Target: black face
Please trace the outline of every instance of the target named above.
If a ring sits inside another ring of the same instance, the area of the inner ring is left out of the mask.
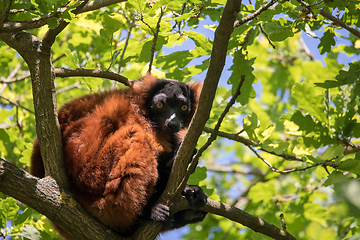
[[[176,133],[181,129],[185,127],[189,124],[191,115],[191,104],[194,98],[194,94],[190,88],[184,83],[173,80],[163,79],[158,79],[151,88],[146,99],[146,101],[149,117],[153,122],[162,132],[166,132],[170,134]]]

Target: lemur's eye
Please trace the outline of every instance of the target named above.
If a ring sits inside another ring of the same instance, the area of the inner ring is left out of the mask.
[[[159,103],[156,103],[156,107],[160,109],[161,107],[162,109],[163,105],[161,102],[157,102]]]
[[[182,105],[181,108],[181,110],[186,111],[188,108],[188,106],[186,105]]]

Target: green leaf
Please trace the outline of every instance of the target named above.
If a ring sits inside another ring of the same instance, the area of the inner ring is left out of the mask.
[[[142,13],[145,7],[145,2],[141,0],[128,0],[128,3],[132,5],[136,10],[137,11],[140,13]]]
[[[258,126],[258,119],[256,114],[254,113],[249,113],[243,120],[243,128],[251,140],[257,140],[257,135],[255,132],[255,130]]]
[[[349,63],[349,67],[348,71],[341,70],[337,76],[335,77],[338,82],[342,82],[347,84],[354,83],[354,82],[359,80],[360,76],[360,68],[359,63]]]
[[[341,170],[354,172],[355,171],[351,171],[355,169],[360,170],[358,169],[360,166],[360,161],[356,159],[347,159],[343,161],[339,164],[338,169]]]
[[[1,224],[1,228],[5,228],[6,226],[6,221],[14,219],[16,217],[17,213],[19,210],[19,208],[15,199],[10,197],[9,197],[5,199],[0,199],[0,214]]]
[[[278,143],[273,143],[263,144],[262,147],[266,150],[270,152],[273,152],[277,154],[281,154],[284,153],[285,150],[289,147],[289,143],[287,142],[282,142]]]
[[[326,224],[326,221],[324,217],[326,210],[318,203],[305,203],[304,206],[304,217],[309,220],[318,222],[322,224]]]
[[[329,177],[325,180],[324,185],[326,187],[327,187],[331,185],[336,183],[340,183],[345,181],[347,180],[346,176],[344,176],[342,172],[335,170],[328,176]]]
[[[313,83],[317,86],[324,88],[329,88],[340,87],[340,86],[352,84],[357,81],[360,77],[360,67],[358,63],[349,63],[350,68],[346,71],[344,70],[340,70],[338,75],[334,78],[338,81],[332,80],[327,80],[323,83]]]
[[[56,18],[51,18],[47,20],[47,23],[50,29],[55,29],[57,27],[58,23],[58,19]]]
[[[199,183],[205,179],[207,175],[207,171],[206,167],[198,167],[194,170],[196,171],[191,175],[190,176],[189,181],[188,179],[188,184],[191,185],[199,185]]]
[[[212,49],[212,45],[206,38],[203,34],[197,32],[191,31],[189,31],[186,33],[189,38],[193,40],[196,46],[196,47],[204,49],[208,54],[211,54]]]
[[[298,101],[298,106],[303,109],[307,111],[310,115],[314,116],[320,121],[324,123],[328,122],[327,121],[327,117],[325,112],[325,108],[323,104],[324,99],[322,95],[318,95],[316,94],[314,89],[311,87],[305,82],[301,83],[297,83],[292,87],[291,92],[292,97]]]
[[[122,27],[126,21],[126,19],[120,14],[106,14],[102,15],[102,23],[103,27],[100,31],[101,36],[107,39],[112,39],[112,37],[113,33],[121,29],[121,25]]]
[[[263,25],[265,31],[268,35],[271,41],[283,41],[289,37],[290,37],[294,36],[293,29],[293,27],[291,26],[289,21],[285,20],[282,18],[278,19],[280,20],[273,20],[264,24]]]
[[[228,83],[232,83],[232,91],[234,92],[240,82],[241,78],[242,75],[246,75],[245,80],[240,90],[241,92],[240,96],[236,100],[243,105],[247,104],[248,103],[250,98],[255,98],[256,96],[255,90],[254,90],[252,85],[255,80],[253,73],[254,68],[251,66],[253,65],[255,60],[254,58],[249,60],[245,58],[245,56],[240,52],[242,51],[236,51],[234,54],[233,64],[230,68],[231,71],[232,69],[232,73],[229,79],[228,78]]]
[[[332,145],[327,148],[325,152],[321,157],[321,159],[326,160],[336,159],[335,161],[338,163],[340,163],[340,161],[343,157],[344,153],[344,147],[341,145]]]
[[[179,51],[166,55],[157,57],[156,62],[156,66],[159,67],[166,68],[170,68],[175,66],[179,68],[183,68],[192,60],[198,55],[193,55],[196,53],[193,51]]]
[[[266,130],[261,133],[261,135],[263,136],[263,140],[262,138],[260,142],[261,143],[268,139],[271,135],[274,130],[275,130],[276,126],[272,125],[270,125]]]
[[[319,51],[320,49],[320,54],[324,54],[326,52],[330,52],[331,50],[331,46],[335,46],[334,34],[332,30],[328,30],[324,33],[323,37],[320,38],[320,42],[318,46]]]
[[[20,159],[19,160],[20,162],[29,166],[30,164],[31,154],[32,156],[33,143],[25,143],[25,150],[22,151],[21,155],[22,155]]]
[[[313,84],[319,87],[326,88],[332,88],[341,86],[346,84],[347,83],[331,80],[327,80],[323,83],[315,83]]]
[[[32,219],[32,215],[34,212],[34,210],[30,208],[26,208],[23,212],[24,213],[19,214],[15,219],[13,223],[13,225],[17,226],[21,226],[25,223],[29,223]]]
[[[272,200],[273,196],[277,195],[276,194],[275,186],[274,185],[272,181],[267,181],[269,182],[258,182],[255,186],[251,187],[248,195],[250,200],[251,200],[255,203],[257,203],[262,201],[265,203],[264,204]]]

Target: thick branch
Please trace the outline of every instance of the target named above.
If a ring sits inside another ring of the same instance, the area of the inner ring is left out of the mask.
[[[104,78],[112,80],[114,80],[127,86],[131,86],[131,81],[123,76],[112,72],[99,70],[83,69],[71,69],[59,68],[55,68],[54,71],[56,77],[62,77],[60,78],[69,77],[77,77],[81,76],[86,77],[95,77]]]
[[[50,51],[45,51],[43,48],[42,41],[33,35],[26,32],[18,32],[14,33],[0,33],[0,39],[13,48],[22,56],[28,65],[31,75],[33,95],[33,100],[35,112],[36,124],[36,129],[44,162],[44,166],[46,175],[51,175],[61,187],[67,187],[67,180],[62,155],[62,145],[60,129],[57,116],[56,91],[54,83],[55,76],[53,72],[53,68],[50,57]]]
[[[338,18],[335,17],[329,13],[322,9],[321,8],[320,13],[321,15],[330,20],[334,22],[335,24],[340,26],[344,28],[359,38],[360,38],[360,32],[350,26]]]
[[[259,218],[245,212],[238,208],[222,203],[214,201],[209,198],[207,203],[201,210],[208,212],[228,218],[228,219],[239,223],[243,225],[248,227],[256,232],[258,232],[277,240],[295,240],[297,239],[287,232]]]
[[[241,224],[253,230],[253,231],[261,233],[267,236],[277,240],[296,240],[296,238],[286,231],[279,228],[274,225],[267,222],[258,217],[252,215],[236,207],[223,203],[215,201],[209,198],[207,202],[200,210],[217,215],[222,216],[230,220]],[[183,197],[182,197],[179,204],[180,206],[179,210],[189,209],[189,205],[187,200]],[[281,220],[279,217],[279,225],[281,225]]]
[[[115,4],[116,4],[127,1],[128,0],[95,0],[97,1],[92,1],[87,3],[79,12],[80,13],[92,11],[99,9],[103,7],[109,6]]]
[[[0,27],[0,32],[14,32],[24,30],[33,29],[38,28],[47,24],[47,21],[52,17],[46,17],[42,18],[38,17],[33,19],[21,21],[11,21],[3,23]]]
[[[0,192],[15,198],[30,207],[45,215],[58,226],[68,231],[72,232],[74,239],[87,239],[91,240],[98,239],[115,239],[120,240],[125,239],[120,237],[97,221],[89,214],[75,201],[70,193],[61,191],[56,183],[52,178],[48,177],[41,179],[35,177],[23,170],[1,159],[0,160]]]

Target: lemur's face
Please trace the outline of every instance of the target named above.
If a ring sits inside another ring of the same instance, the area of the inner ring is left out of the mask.
[[[147,104],[149,117],[150,119],[156,127],[160,128],[161,132],[165,132],[171,134],[176,133],[189,124],[191,116],[191,111],[193,95],[192,91],[186,83],[178,82],[173,80],[159,79],[152,87],[147,98]]]

